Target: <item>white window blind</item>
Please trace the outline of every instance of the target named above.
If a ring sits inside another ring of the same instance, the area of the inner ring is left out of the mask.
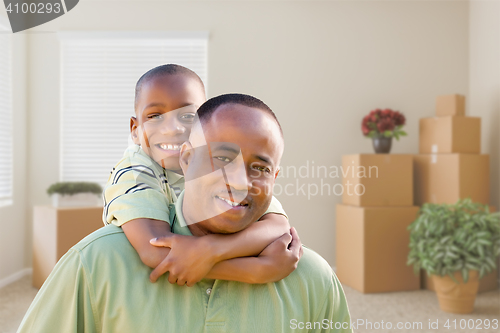
[[[12,204],[13,186],[13,135],[12,112],[12,32],[0,22],[0,206]]]
[[[120,159],[129,143],[129,121],[134,112],[134,101],[135,85],[140,76],[150,69],[159,65],[171,63],[182,65],[196,72],[206,85],[207,81],[207,51],[208,33],[195,33],[85,33],[69,32],[61,34],[61,107],[61,143],[60,152],[61,170],[60,177],[61,181],[92,181],[104,185],[112,168]]]

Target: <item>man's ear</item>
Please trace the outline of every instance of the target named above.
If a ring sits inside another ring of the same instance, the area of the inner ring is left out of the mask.
[[[274,176],[274,180],[275,179],[277,178],[279,173],[281,170],[281,169],[279,166]]]
[[[137,130],[138,132],[138,126],[139,126],[137,118],[132,116],[130,119],[130,131],[132,140],[136,145],[140,145],[140,139],[139,141]]]
[[[193,148],[190,142],[188,141],[187,141],[182,144],[180,151],[179,162],[184,175],[186,174],[189,164],[190,164],[193,157]]]

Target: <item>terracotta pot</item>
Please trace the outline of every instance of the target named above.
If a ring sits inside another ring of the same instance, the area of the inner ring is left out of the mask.
[[[392,137],[374,137],[372,140],[373,147],[375,151],[377,154],[382,153],[389,153],[391,149],[392,141]]]
[[[469,271],[469,279],[467,283],[463,283],[462,273],[458,271],[454,273],[455,279],[460,283],[458,284],[448,276],[442,276],[432,275],[432,278],[441,309],[446,312],[464,314],[473,312],[475,300],[479,285],[479,275],[477,271]]]

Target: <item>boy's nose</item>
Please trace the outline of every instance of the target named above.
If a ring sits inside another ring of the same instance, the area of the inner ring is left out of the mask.
[[[162,121],[160,129],[162,135],[173,135],[185,133],[186,129],[178,120],[175,114],[175,112],[168,112]],[[169,116],[169,113],[173,113],[171,114]]]

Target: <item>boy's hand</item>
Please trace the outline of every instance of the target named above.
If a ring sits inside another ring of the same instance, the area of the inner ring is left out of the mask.
[[[214,252],[210,243],[206,237],[199,237],[179,235],[172,234],[166,237],[161,237],[153,239],[149,242],[154,246],[171,248],[170,252],[160,264],[154,269],[150,275],[151,282],[156,282],[159,277],[168,271],[169,273],[168,281],[173,284],[176,283],[181,286],[186,285],[190,287],[204,278],[216,263]]]
[[[266,283],[278,281],[286,277],[297,268],[297,265],[303,253],[302,245],[299,237],[294,227],[290,229],[291,234],[286,233],[266,247],[257,258],[263,263],[257,283]]]

